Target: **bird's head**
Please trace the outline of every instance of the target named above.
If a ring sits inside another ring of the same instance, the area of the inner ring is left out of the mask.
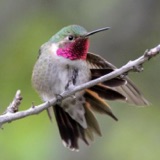
[[[83,59],[83,60],[86,59],[87,54],[89,46],[89,36],[101,31],[107,30],[110,28],[108,27],[107,27],[92,31],[93,32],[87,32],[87,30],[81,26],[77,25],[71,25],[63,28],[53,36],[50,40],[51,44],[56,48],[56,54],[65,58],[72,60]]]

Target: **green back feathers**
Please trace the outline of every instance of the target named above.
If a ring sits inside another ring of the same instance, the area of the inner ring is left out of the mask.
[[[73,35],[77,36],[84,35],[87,33],[87,30],[81,26],[77,25],[71,25],[63,28],[52,37],[51,37],[50,41],[55,42],[55,43],[60,41],[64,39],[65,37],[69,35]]]

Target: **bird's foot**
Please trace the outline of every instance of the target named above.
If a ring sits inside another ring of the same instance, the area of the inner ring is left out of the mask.
[[[59,94],[56,95],[57,102],[56,102],[59,106],[62,102],[63,96]]]

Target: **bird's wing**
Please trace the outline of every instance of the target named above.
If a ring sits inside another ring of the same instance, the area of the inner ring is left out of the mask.
[[[105,99],[115,100],[118,99],[124,100],[129,103],[136,105],[141,106],[149,105],[149,103],[144,97],[132,81],[127,77],[123,78],[119,77],[117,77],[107,81],[90,88],[90,90],[94,91],[94,92],[98,93],[99,96],[104,98]],[[94,79],[109,73],[116,69],[116,67],[110,63],[100,56],[92,53],[88,53],[87,56],[87,64],[91,71],[92,79]]]

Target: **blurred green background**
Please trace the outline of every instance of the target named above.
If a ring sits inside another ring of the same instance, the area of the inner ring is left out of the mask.
[[[94,35],[91,39],[90,51],[97,53],[101,55],[114,64],[119,67],[127,62],[140,56],[147,48],[151,48],[160,43],[160,0],[77,0],[1,0],[0,3],[0,95],[0,113],[2,113],[11,101],[17,89],[21,89],[24,98],[20,109],[24,110],[30,107],[32,102],[38,104],[42,102],[39,97],[32,88],[30,80],[33,66],[37,57],[39,47],[61,28],[70,24],[80,24],[90,31],[101,27],[110,26],[111,30]],[[51,124],[45,112],[36,116],[32,116],[4,125],[4,129],[0,130],[0,159],[3,160],[63,160],[79,160],[83,159],[90,160],[106,160],[123,160],[157,160],[160,156],[160,87],[159,83],[160,79],[159,69],[160,67],[160,57],[156,57],[144,65],[145,69],[143,73],[131,73],[130,76],[140,88],[148,100],[152,103],[151,107],[142,108],[138,108],[119,102],[110,102],[114,112],[119,119],[118,123],[105,116],[97,115],[103,134],[102,138],[96,137],[94,142],[88,148],[82,143],[80,143],[80,152],[72,152],[62,146],[55,120]]]

